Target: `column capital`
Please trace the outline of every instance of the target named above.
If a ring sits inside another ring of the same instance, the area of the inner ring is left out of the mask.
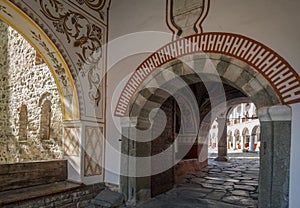
[[[259,109],[258,110],[258,116],[261,122],[262,121],[291,121],[292,119],[292,110],[290,106],[284,105],[277,105],[275,106],[267,107],[263,107]]]
[[[137,122],[137,117],[122,117],[120,118],[121,126],[124,127],[129,127],[136,126]]]

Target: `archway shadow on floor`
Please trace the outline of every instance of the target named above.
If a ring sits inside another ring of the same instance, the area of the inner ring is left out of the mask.
[[[211,158],[207,167],[194,173],[186,175],[176,186],[175,188],[163,194],[153,198],[138,206],[138,208],[158,207],[171,208],[183,207],[190,208],[226,208],[249,207],[258,207],[258,188],[259,166],[259,159],[254,157],[245,159],[237,158],[231,158],[230,162],[226,163],[218,162]]]

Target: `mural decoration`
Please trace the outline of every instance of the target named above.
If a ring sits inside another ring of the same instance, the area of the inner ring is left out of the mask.
[[[94,105],[98,107],[101,100],[102,94],[101,96],[102,84],[100,75],[98,72],[102,56],[102,33],[101,28],[92,23],[85,17],[77,12],[65,9],[63,3],[57,0],[50,1],[46,0],[40,0],[41,11],[48,19],[52,21],[53,25],[58,33],[66,34],[65,35],[69,44],[71,43],[76,48],[80,48],[80,52],[76,52],[77,57],[78,55],[78,60],[76,64],[79,72],[83,77],[87,76],[89,84],[89,98],[93,103]]]
[[[15,29],[36,49],[39,54],[43,55],[42,57],[50,68],[50,69],[55,80],[60,94],[61,95],[62,105],[63,119],[70,120],[79,118],[79,110],[77,93],[75,89],[75,83],[68,66],[58,49],[53,43],[53,42],[37,24],[37,22],[32,20],[37,18],[31,18],[19,8],[20,7],[20,2],[13,4],[14,0],[10,1],[0,1],[0,19]],[[38,1],[32,1],[31,4],[36,4]],[[26,11],[29,10],[22,8]]]
[[[266,46],[256,41],[244,36],[228,33],[210,32],[212,33],[205,33],[192,35],[184,38],[179,39],[167,44],[151,55],[137,68],[123,89],[118,101],[115,111],[115,116],[121,117],[125,116],[131,101],[138,91],[139,88],[151,73],[160,67],[164,64],[184,56],[192,54],[210,53],[223,54],[227,56],[233,57],[246,63],[255,69],[266,79],[277,94],[280,99],[282,104],[287,105],[300,102],[300,79],[298,74],[286,60],[274,51]]]
[[[173,33],[175,37],[174,38],[187,36],[189,35],[203,33],[202,24],[208,13],[209,8],[210,0],[200,0],[196,1],[180,0],[167,0],[167,24],[170,29]]]
[[[87,176],[101,175],[102,173],[102,163],[103,143],[103,129],[101,126],[100,128],[96,127],[86,127],[85,134],[85,138],[86,138],[85,142],[84,163],[84,175]]]
[[[62,65],[55,56],[54,57],[55,52],[51,51],[45,42],[42,40],[41,35],[36,33],[37,32],[31,31],[32,35],[32,38],[36,40],[43,48],[47,53],[47,55],[54,64],[53,67],[55,71],[55,73],[59,76],[57,76],[60,81],[64,86],[68,86],[68,81],[66,77],[66,72],[63,66]]]
[[[104,20],[104,15],[103,8],[105,5],[106,1],[104,0],[77,0],[75,1],[81,5],[85,5],[91,9],[98,12],[100,16],[101,20]]]
[[[14,17],[8,12],[6,7],[1,5],[0,6],[0,12],[2,12],[6,14],[8,16],[12,18]]]
[[[79,149],[80,145],[79,144],[80,132],[79,128],[73,127],[66,127],[64,130],[64,146],[65,156],[78,156],[79,154]]]

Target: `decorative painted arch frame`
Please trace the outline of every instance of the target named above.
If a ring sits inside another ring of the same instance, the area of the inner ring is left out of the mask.
[[[55,81],[61,98],[62,112],[64,120],[77,120],[80,118],[79,103],[76,89],[74,81],[70,71],[66,63],[61,54],[55,45],[41,28],[29,17],[22,11],[9,1],[5,0],[0,2],[0,19],[16,30],[37,50],[44,60],[49,68],[53,76]]]
[[[282,104],[286,105],[300,102],[300,79],[299,75],[284,58],[268,47],[252,39],[238,34],[214,32],[210,32],[208,33],[196,34],[170,42],[155,52],[139,65],[123,89],[120,96],[114,112],[115,116],[124,117],[129,107],[131,101],[137,92],[139,88],[150,74],[156,69],[161,66],[176,59],[187,55],[201,53],[214,53],[221,54],[235,58],[246,63],[258,71],[270,84],[280,99]]]

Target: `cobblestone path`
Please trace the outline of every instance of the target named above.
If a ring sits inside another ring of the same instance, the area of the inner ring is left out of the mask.
[[[215,208],[252,208],[257,207],[258,191],[259,159],[231,159],[230,163],[223,163],[214,161],[210,158],[208,167],[192,174],[188,174],[175,188],[166,193],[153,198],[137,207],[140,208]]]

